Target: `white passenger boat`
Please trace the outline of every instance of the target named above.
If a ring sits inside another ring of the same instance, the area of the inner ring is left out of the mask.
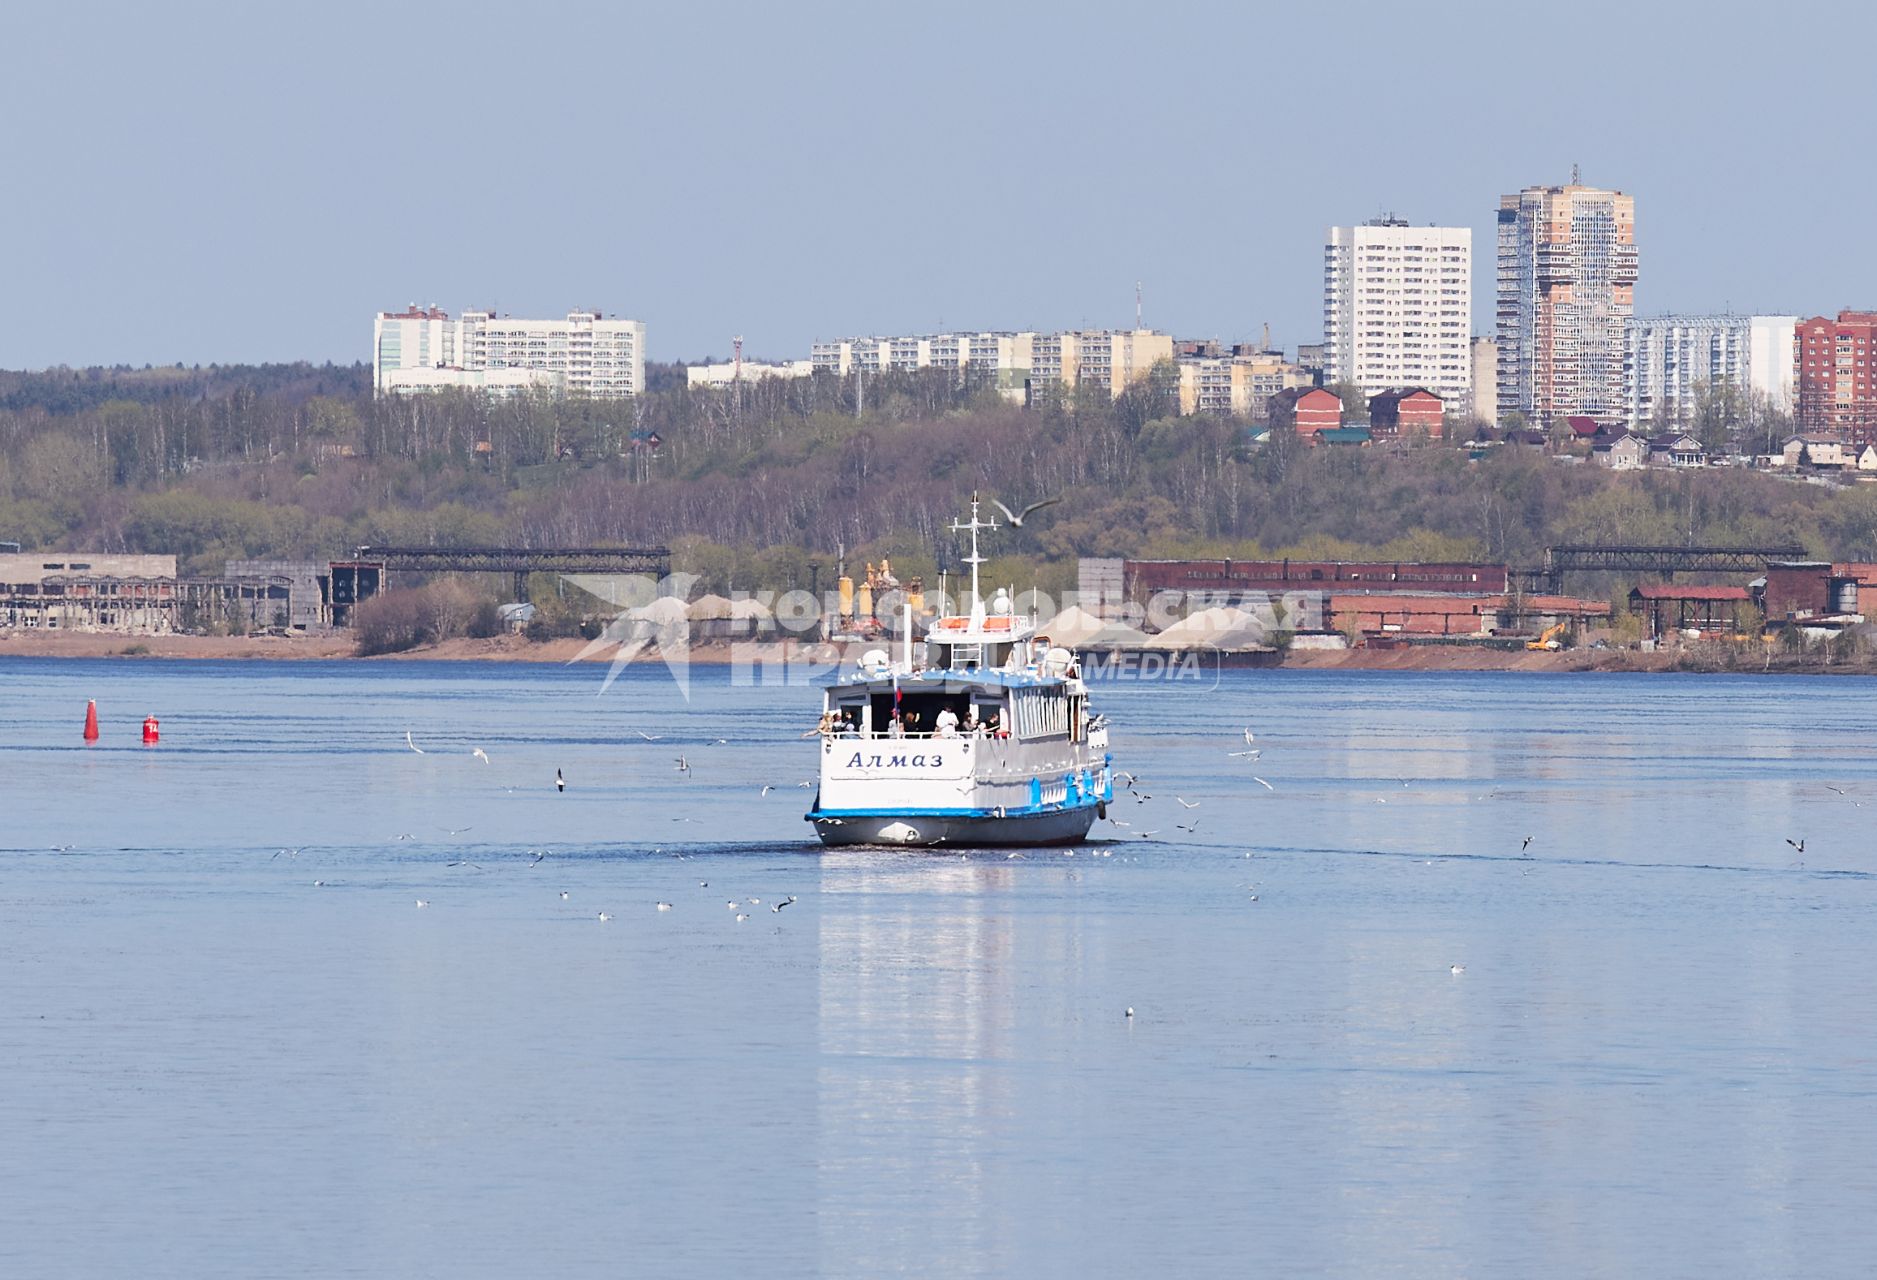
[[[826,844],[972,845],[1024,846],[1080,842],[1113,798],[1106,719],[1093,714],[1074,654],[1038,634],[1034,620],[1016,617],[1008,592],[1000,590],[987,608],[980,594],[978,532],[999,526],[980,520],[974,497],[970,523],[951,526],[971,534],[969,614],[935,619],[916,662],[910,628],[902,638],[898,662],[885,648],[867,651],[852,667],[825,680],[819,788],[807,819]]]

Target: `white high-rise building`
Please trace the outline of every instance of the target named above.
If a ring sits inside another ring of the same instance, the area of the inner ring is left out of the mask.
[[[499,316],[490,311],[470,311],[454,321],[441,309],[412,307],[401,313],[379,313],[374,324],[374,389],[379,393],[447,388],[502,389],[537,386],[571,395],[602,399],[626,398],[640,394],[644,385],[644,323],[603,316],[595,311],[572,311],[562,320],[533,320]]]
[[[1325,244],[1324,283],[1325,381],[1355,383],[1367,394],[1400,387],[1425,387],[1460,412],[1472,404],[1471,305],[1472,231],[1464,227],[1417,227],[1395,218],[1381,218],[1357,227],[1331,227]]]
[[[1669,316],[1629,319],[1625,327],[1624,376],[1628,422],[1686,422],[1693,414],[1703,385],[1731,384],[1740,391],[1763,397],[1770,407],[1784,412],[1792,409],[1796,315]]]

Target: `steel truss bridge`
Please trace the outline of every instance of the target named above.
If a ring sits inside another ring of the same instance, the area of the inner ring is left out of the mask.
[[[1566,572],[1624,571],[1658,573],[1670,576],[1678,572],[1730,573],[1761,573],[1769,562],[1808,559],[1808,552],[1801,546],[1751,547],[1724,547],[1568,544],[1547,548],[1543,567],[1524,571],[1534,589],[1560,594]]]
[[[513,573],[516,599],[526,600],[526,577],[532,573],[650,574],[662,577],[669,573],[671,552],[665,547],[516,548],[512,547],[387,547],[361,546],[355,549],[357,561],[381,564],[385,571]]]

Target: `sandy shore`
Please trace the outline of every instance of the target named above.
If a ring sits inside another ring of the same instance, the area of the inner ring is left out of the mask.
[[[130,636],[118,634],[0,630],[0,657],[296,660],[331,659],[384,662],[431,660],[525,662],[563,664],[577,660],[587,642],[576,638],[533,643],[518,634],[486,639],[456,639],[398,654],[359,659],[350,636],[280,637]],[[1746,654],[1731,659],[1723,650],[1668,650],[1649,654],[1631,650],[1508,651],[1463,647],[1430,646],[1377,649],[1291,651],[1280,664],[1284,669],[1322,671],[1339,670],[1560,672],[1637,672],[1720,671],[1858,675],[1877,675],[1877,659],[1825,666],[1817,655],[1779,655],[1768,668]],[[716,643],[692,647],[687,661],[700,666],[725,665],[748,654],[745,646]],[[790,642],[790,658],[839,661],[834,652]],[[610,650],[586,659],[595,662],[611,661]],[[762,655],[765,661],[776,661],[779,654],[772,648]],[[637,661],[660,662],[655,650]]]

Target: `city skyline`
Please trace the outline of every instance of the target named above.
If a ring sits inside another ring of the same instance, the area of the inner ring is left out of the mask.
[[[1720,6],[1693,36],[1680,16],[1594,5],[1545,36],[1554,62],[1596,81],[1612,57],[1597,14],[1621,19],[1625,67],[1650,66],[1614,91],[1571,94],[1550,111],[1511,113],[1459,69],[1545,20],[1478,6],[1451,6],[1440,24],[1381,6],[1360,6],[1365,40],[1335,54],[1346,93],[1322,95],[1311,58],[1263,57],[1249,98],[1237,70],[1247,47],[1318,49],[1328,28],[1304,13],[1221,14],[1205,42],[1143,40],[1119,10],[1081,9],[1074,25],[1030,9],[1000,17],[995,40],[979,24],[892,10],[849,24],[835,6],[733,9],[713,17],[707,40],[682,12],[571,9],[522,28],[475,4],[441,28],[417,15],[337,3],[316,15],[256,12],[231,25],[204,8],[28,11],[0,59],[0,102],[17,123],[4,146],[17,182],[0,224],[16,259],[0,333],[0,367],[361,359],[355,315],[417,302],[544,316],[587,305],[646,320],[651,360],[723,358],[740,332],[749,358],[792,356],[842,334],[1133,327],[1135,281],[1144,281],[1146,325],[1188,337],[1251,340],[1266,322],[1285,347],[1319,340],[1322,229],[1393,212],[1415,224],[1471,227],[1476,253],[1491,243],[1498,195],[1569,176],[1636,195],[1648,258],[1636,313],[1832,314],[1877,296],[1877,265],[1835,233],[1843,208],[1862,204],[1864,177],[1820,162],[1832,139],[1792,130],[1765,106],[1855,70],[1855,41],[1817,39],[1829,16]],[[1056,113],[1104,120],[1099,149],[1021,143]],[[480,86],[459,128],[423,128],[424,102],[464,92]],[[540,104],[565,93],[590,125],[549,128]],[[1403,54],[1440,50],[1443,76],[1402,80]],[[1491,277],[1475,265],[1473,321],[1491,314]],[[1712,138],[1682,127],[1699,104],[1701,118],[1730,120]],[[1411,144],[1348,148],[1341,139],[1388,137],[1401,128]],[[1368,87],[1386,85],[1390,110],[1378,117]]]

